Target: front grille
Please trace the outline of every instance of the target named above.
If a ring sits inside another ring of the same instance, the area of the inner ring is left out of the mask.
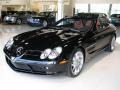
[[[24,57],[23,55],[22,59],[31,60],[36,60],[36,61],[40,60],[41,51],[37,50],[39,51],[33,50],[28,50],[27,52],[26,50]]]
[[[36,65],[28,65],[31,69],[33,72],[45,72],[45,66],[42,66],[38,65],[40,66]]]

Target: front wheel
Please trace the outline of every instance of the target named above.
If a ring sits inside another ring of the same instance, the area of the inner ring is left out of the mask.
[[[48,24],[46,20],[44,20],[43,23],[43,27],[46,27]]]
[[[17,19],[16,23],[17,21],[17,24],[21,25],[20,24],[22,23],[21,19]]]
[[[73,77],[75,77],[79,75],[83,67],[84,61],[84,54],[81,49],[76,49],[78,50],[73,51],[71,55],[70,56],[68,65],[68,69],[67,70],[68,76]]]

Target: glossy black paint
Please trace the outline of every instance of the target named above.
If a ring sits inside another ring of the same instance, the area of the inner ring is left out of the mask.
[[[108,47],[110,43],[113,36],[116,36],[116,29],[113,25],[108,23],[107,20],[105,23],[106,18],[101,16],[100,18],[99,14],[92,14],[86,13],[88,14],[83,14],[80,16],[76,16],[69,18],[65,18],[68,19],[72,19],[74,22],[79,20],[81,19],[84,21],[90,20],[92,21],[91,25],[92,25],[89,29],[87,26],[81,29],[80,31],[73,28],[75,27],[71,26],[65,26],[67,27],[57,26],[44,28],[28,32],[23,33],[13,37],[14,42],[11,48],[7,49],[5,45],[4,51],[6,56],[7,63],[12,67],[12,69],[19,71],[34,73],[47,74],[53,74],[57,72],[65,72],[67,67],[67,65],[68,63],[63,64],[59,64],[59,62],[63,60],[63,59],[69,62],[68,56],[72,53],[72,51],[77,48],[81,48],[83,50],[85,57],[85,62],[88,61],[88,60],[99,52],[103,50]],[[58,47],[56,46],[61,46],[63,49],[62,53],[55,59],[51,60],[48,59],[48,58],[41,60],[40,57],[41,52],[48,48],[54,49],[52,48]],[[97,20],[100,20],[101,22],[101,26],[100,24],[99,28],[96,28]],[[17,52],[18,47],[19,48],[22,47],[22,50],[19,52]],[[103,18],[102,19],[102,20],[99,19]]]

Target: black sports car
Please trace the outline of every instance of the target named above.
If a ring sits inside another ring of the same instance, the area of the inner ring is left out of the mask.
[[[119,26],[120,24],[120,14],[112,14],[110,17],[111,23],[117,26]]]
[[[74,24],[69,27],[53,26],[55,27],[44,28],[37,30],[24,33],[18,35],[14,37],[8,41],[4,48],[5,56],[8,64],[13,70],[18,71],[33,73],[48,74],[53,74],[61,72],[67,72],[68,76],[75,77],[79,75],[85,62],[95,55],[99,52],[103,50],[113,51],[115,49],[116,29],[114,25],[110,24],[109,23],[106,17],[102,16],[99,16],[99,14],[85,13],[78,16],[71,17],[72,20],[74,20]]]
[[[27,23],[27,19],[31,17],[32,15],[36,15],[36,12],[26,11],[19,11],[13,14],[9,14],[5,16],[3,22],[9,24],[18,24]]]
[[[56,16],[56,12],[54,11],[48,11],[46,12],[42,12],[37,15],[30,17],[27,21],[28,25],[33,26],[41,26],[45,27],[49,25],[49,26],[53,24],[54,22],[55,24]]]

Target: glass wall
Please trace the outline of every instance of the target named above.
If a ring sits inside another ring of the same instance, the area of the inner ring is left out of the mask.
[[[76,4],[75,7],[75,14],[78,13],[84,12],[88,12],[88,4]]]
[[[107,15],[112,14],[120,14],[120,4],[112,4],[111,8],[110,5],[111,4],[77,4],[76,2],[75,7],[75,15],[76,13],[87,12],[89,11],[93,13],[95,12],[96,14],[97,12],[100,13],[106,13]],[[90,5],[90,6],[89,7],[89,5]],[[111,10],[111,11],[110,12],[110,10]]]
[[[120,4],[112,4],[112,7],[111,14],[120,14]]]
[[[90,12],[95,12],[104,13],[108,14],[109,12],[109,8],[110,4],[90,4]]]

